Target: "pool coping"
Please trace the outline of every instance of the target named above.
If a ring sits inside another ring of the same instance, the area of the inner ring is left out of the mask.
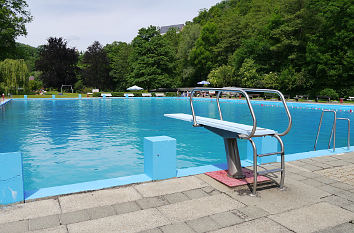
[[[350,112],[354,112],[354,104],[341,103],[327,103],[305,102],[296,102],[286,101],[287,106],[290,108],[306,109],[321,110],[337,110],[346,112],[346,111]],[[170,99],[189,100],[189,97],[105,97],[107,98],[99,97],[95,98],[91,97],[84,97],[80,98],[30,98],[26,99],[22,98],[15,98],[9,100],[20,101],[34,101],[45,100],[49,101],[62,100],[102,100],[121,99],[130,100],[139,99],[143,99],[147,100],[152,99]],[[256,105],[270,106],[273,107],[283,107],[282,101],[258,100],[251,100],[252,103]],[[246,100],[242,99],[228,99],[222,98],[219,102],[227,102],[242,103],[246,104]],[[216,98],[210,98],[194,97],[194,101],[202,101],[200,100],[207,101],[216,102]]]
[[[137,175],[127,176],[115,178],[92,181],[59,186],[50,187],[32,191],[25,191],[25,200],[31,200],[49,197],[81,192],[98,190],[103,189],[133,184],[147,182],[154,180],[146,174],[139,174]],[[298,153],[290,154],[285,155],[285,161],[288,162],[297,160],[302,159],[325,156],[334,155],[338,155],[351,152],[354,152],[354,146],[351,146],[349,151],[347,147],[338,148],[337,147],[335,151],[326,149],[322,150]],[[200,174],[208,172],[223,170],[227,169],[227,164],[216,164],[214,165],[208,165],[177,169],[177,173],[176,177],[182,177]],[[243,167],[250,166],[252,165],[252,161],[245,160],[241,162]],[[280,156],[277,157],[277,162],[280,162]]]
[[[10,102],[12,99],[7,99],[5,100],[0,102],[0,106],[3,106]]]

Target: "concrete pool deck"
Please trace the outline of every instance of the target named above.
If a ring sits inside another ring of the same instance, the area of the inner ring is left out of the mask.
[[[18,204],[0,208],[0,233],[33,232],[40,233],[44,232],[59,233],[94,232],[131,232],[160,233],[181,232],[185,233],[194,232],[310,232],[354,232],[354,152],[286,162],[286,190],[282,191],[275,187],[274,183],[265,183],[259,186],[258,197],[249,197],[250,189],[246,186],[231,189],[212,179],[204,174],[153,182],[149,182],[102,190],[66,195],[31,201],[24,204]],[[270,164],[267,169],[278,165]]]

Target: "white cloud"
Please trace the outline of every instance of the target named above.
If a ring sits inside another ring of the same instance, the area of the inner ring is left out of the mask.
[[[34,21],[27,25],[28,34],[27,37],[20,37],[17,41],[35,46],[45,44],[47,39],[51,36],[63,37],[68,40],[70,46],[74,46],[80,50],[84,50],[96,40],[104,45],[116,41],[124,41],[129,42],[136,36],[139,29],[151,25],[160,26],[183,23],[194,18],[198,13],[200,9],[211,7],[222,0],[181,0],[177,1],[167,0],[132,0],[128,1],[116,0],[103,0],[99,1],[93,0],[27,0],[31,13],[34,17]]]

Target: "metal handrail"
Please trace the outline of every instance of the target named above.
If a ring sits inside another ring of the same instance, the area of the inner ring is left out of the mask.
[[[348,121],[348,130],[347,137],[348,135],[347,142],[348,151],[350,148],[350,119],[346,118],[336,118],[336,120],[344,120]],[[332,138],[333,132],[333,128],[331,134],[329,144],[330,145]]]
[[[322,123],[324,113],[327,112],[333,112],[334,114],[334,118],[332,128],[331,137],[329,141],[328,148],[329,149],[330,149],[330,145],[332,136],[333,133],[334,142],[333,140],[333,151],[335,151],[335,147],[336,131],[336,111],[332,110],[323,110],[321,116],[320,121],[316,138],[314,146],[314,150],[316,151],[316,148],[320,131]]]
[[[220,119],[221,120],[223,120],[219,99],[222,92],[238,92],[242,94],[246,99],[246,102],[249,108],[252,117],[253,123],[253,127],[250,134],[244,139],[248,139],[254,136],[257,126],[257,122],[252,105],[251,105],[249,97],[247,93],[248,92],[274,93],[275,94],[279,95],[280,98],[284,106],[289,121],[287,129],[284,132],[275,134],[279,136],[283,136],[285,135],[290,131],[292,124],[292,118],[289,110],[286,104],[285,99],[282,93],[276,90],[268,89],[263,89],[241,88],[236,87],[228,88],[205,88],[200,87],[202,88],[195,88],[191,91],[190,98],[190,102],[193,119],[193,126],[199,126],[196,121],[196,117],[193,104],[193,95],[195,91],[208,91],[210,90],[217,91],[217,98],[216,102],[217,102]],[[258,135],[261,136],[266,136],[264,135]]]

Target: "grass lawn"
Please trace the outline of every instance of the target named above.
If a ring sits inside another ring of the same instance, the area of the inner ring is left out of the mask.
[[[78,98],[78,95],[81,93],[63,93],[63,95],[59,95],[60,93],[56,91],[52,91],[54,92],[48,92],[44,95],[27,95],[28,98],[52,98],[53,93],[54,94],[56,98]],[[24,95],[13,95],[12,98],[24,98]],[[82,97],[86,97],[86,94],[82,94]]]

